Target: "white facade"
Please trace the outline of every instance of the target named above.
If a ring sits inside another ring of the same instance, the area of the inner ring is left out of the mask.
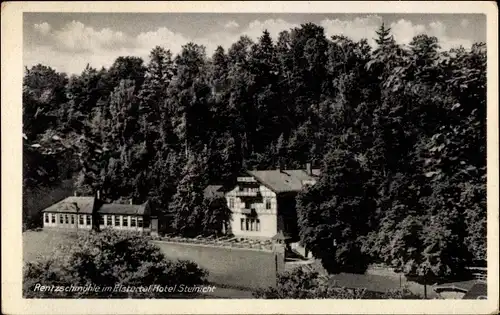
[[[50,228],[85,229],[92,229],[92,215],[88,214],[55,213],[47,212],[43,212],[43,228]],[[144,218],[141,216],[119,215],[113,215],[110,214],[106,215],[101,215],[102,219],[99,223],[100,229],[111,228],[120,230],[135,231],[142,232],[149,229],[149,227],[144,225]]]
[[[137,231],[141,232],[149,228],[144,226],[144,218],[141,216],[119,215],[111,214],[106,214],[104,215],[100,215],[100,219],[99,226],[101,230],[106,228],[110,228],[120,230],[133,231]]]
[[[43,227],[48,228],[52,227],[74,229],[78,228],[81,229],[92,229],[92,215],[88,214],[84,214],[64,213],[59,213],[43,212]]]
[[[257,183],[252,177],[242,177],[237,179],[241,184],[225,194],[226,201],[229,208],[232,212],[231,229],[233,234],[238,237],[271,238],[277,234],[279,222],[277,204],[277,194],[265,186]]]

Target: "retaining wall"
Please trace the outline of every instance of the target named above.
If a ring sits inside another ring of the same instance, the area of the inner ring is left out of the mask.
[[[284,251],[279,250],[275,251],[270,251],[239,248],[230,248],[206,245],[169,242],[156,240],[152,242],[160,248],[167,258],[189,260],[194,262],[208,271],[208,281],[217,285],[236,288],[249,289],[265,288],[276,285],[277,273],[284,271]]]

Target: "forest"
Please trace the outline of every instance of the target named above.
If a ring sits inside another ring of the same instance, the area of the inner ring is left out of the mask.
[[[410,275],[431,277],[453,277],[462,274],[467,266],[486,260],[486,45],[478,42],[469,48],[458,47],[447,51],[440,49],[438,38],[420,34],[407,45],[396,44],[389,28],[382,24],[377,32],[376,47],[371,47],[366,40],[355,41],[343,36],[326,37],[322,27],[309,23],[283,32],[274,40],[266,30],[256,41],[244,36],[226,50],[220,47],[209,57],[204,47],[195,43],[185,44],[178,56],[159,46],[152,48],[148,61],[132,56],[119,57],[109,68],[96,69],[88,66],[78,75],[66,75],[44,65],[26,68],[23,83],[23,192],[38,187],[56,187],[62,180],[73,179],[76,190],[84,196],[99,190],[109,199],[133,198],[136,203],[149,200],[160,210],[174,215],[174,227],[179,234],[212,233],[224,214],[219,205],[205,201],[202,193],[206,185],[224,183],[244,169],[303,168],[309,161],[322,172],[317,183],[297,196],[297,208],[301,240],[330,272],[348,271],[362,272],[369,262],[390,264]]]

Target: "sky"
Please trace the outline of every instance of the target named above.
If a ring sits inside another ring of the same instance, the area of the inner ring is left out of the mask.
[[[408,44],[414,36],[423,33],[437,37],[443,50],[462,45],[469,49],[473,42],[486,42],[486,16],[481,14],[321,14],[314,13],[298,14],[281,13],[277,14],[261,13],[95,13],[23,13],[23,64],[28,67],[39,63],[50,66],[58,71],[73,74],[81,73],[87,63],[96,68],[109,67],[118,56],[141,56],[147,64],[149,52],[157,45],[169,49],[175,54],[179,52],[184,44],[191,42],[204,45],[210,57],[218,45],[227,49],[244,34],[256,40],[266,28],[275,41],[281,31],[297,27],[304,23],[310,22],[323,26],[326,36],[342,34],[356,40],[366,38],[370,44],[374,46],[375,30],[383,23],[390,26],[396,41],[401,44]]]

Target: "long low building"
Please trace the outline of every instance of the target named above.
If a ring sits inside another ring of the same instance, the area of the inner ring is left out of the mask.
[[[122,230],[142,232],[151,232],[151,210],[148,202],[139,205],[133,204],[105,203],[97,197],[81,196],[70,196],[50,206],[42,211],[43,215],[43,228],[50,228],[100,230],[107,228]]]

